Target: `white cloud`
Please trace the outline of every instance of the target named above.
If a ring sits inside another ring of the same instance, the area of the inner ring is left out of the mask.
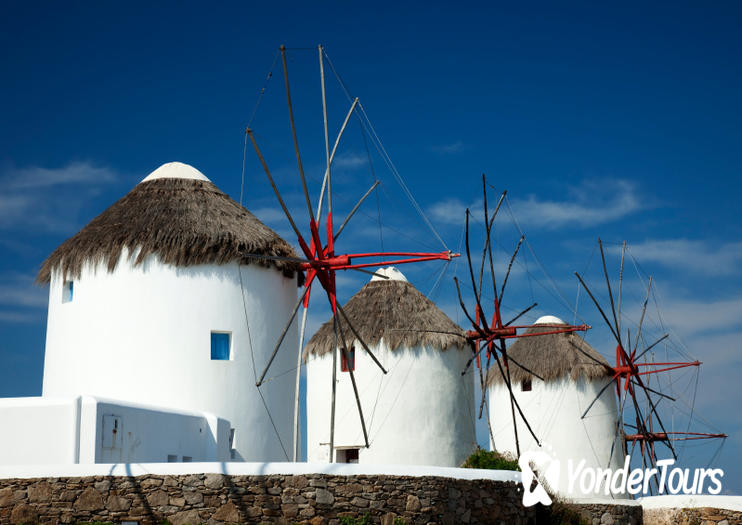
[[[635,185],[630,181],[618,179],[586,182],[571,192],[573,198],[562,200],[544,200],[533,194],[525,199],[515,199],[511,201],[516,217],[521,224],[538,226],[545,229],[554,229],[568,225],[585,228],[617,220],[640,210],[643,206]]]
[[[432,147],[433,151],[443,154],[453,154],[458,153],[465,149],[465,144],[461,140],[457,140],[457,141],[450,143],[438,145]]]
[[[729,242],[715,245],[708,241],[681,239],[665,239],[663,240],[650,240],[640,243],[632,243],[629,247],[633,253],[640,254],[642,262],[647,261],[655,262],[673,268],[680,268],[698,273],[715,276],[736,274],[742,266],[742,242]]]
[[[46,308],[48,299],[48,288],[36,285],[33,276],[13,272],[3,275],[0,279],[0,304],[18,307],[23,307]]]
[[[4,188],[4,195],[0,196],[0,229],[19,229],[27,231],[69,232],[77,226],[77,214],[87,199],[99,192],[102,186],[110,184],[116,180],[115,174],[108,168],[97,166],[90,162],[73,162],[63,167],[52,169],[35,166],[22,168],[6,167],[0,173],[0,186]]]
[[[96,185],[116,181],[116,175],[108,168],[95,165],[87,161],[77,161],[60,168],[52,169],[36,166],[9,170],[3,177],[3,183],[9,189],[30,189],[62,185],[90,183]]]
[[[345,154],[336,156],[333,160],[333,166],[344,168],[357,168],[364,165],[368,163],[368,158],[367,156],[355,153],[349,153]]]
[[[469,206],[457,198],[449,198],[432,205],[429,209],[430,216],[434,224],[445,224],[462,225],[465,220],[465,212],[467,208],[474,209],[480,209],[483,201],[479,200]]]

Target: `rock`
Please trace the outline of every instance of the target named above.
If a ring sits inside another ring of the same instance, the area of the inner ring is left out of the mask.
[[[170,497],[169,500],[169,505],[177,507],[181,507],[185,506],[186,502],[185,498],[183,497]]]
[[[200,476],[198,475],[187,475],[183,480],[183,485],[185,486],[194,487],[201,486],[203,485],[203,481],[202,481]]]
[[[222,475],[218,474],[207,474],[204,480],[204,484],[207,488],[214,489],[218,489],[222,487],[224,483]]]
[[[295,518],[299,513],[299,509],[297,504],[290,503],[288,504],[282,504],[281,508],[283,515],[288,518]]]
[[[110,488],[111,483],[110,480],[105,480],[94,483],[94,487],[95,489],[103,494],[107,494]]]
[[[295,475],[288,479],[288,485],[297,489],[302,489],[308,486],[309,482],[305,476],[299,475]]]
[[[156,490],[146,496],[147,502],[151,507],[155,507],[168,505],[169,501],[169,497],[167,492],[163,490]]]
[[[471,518],[471,509],[468,509],[461,515],[460,520],[463,523],[469,523],[469,522]]]
[[[106,503],[106,509],[113,512],[123,511],[127,511],[131,506],[131,502],[129,499],[119,496],[116,494],[112,494],[107,498]]]
[[[405,510],[409,512],[416,512],[420,510],[421,506],[420,500],[417,496],[413,495],[408,495],[407,497],[406,506]]]
[[[13,499],[13,490],[9,487],[5,487],[7,488],[0,489],[0,507],[8,506],[12,503]]]
[[[183,496],[186,503],[190,505],[194,505],[199,504],[203,502],[203,496],[200,492],[193,490],[189,490],[187,491],[183,491]]]
[[[24,503],[18,503],[13,509],[11,513],[10,520],[12,524],[30,524],[38,522],[38,514],[32,506]]]
[[[335,500],[334,495],[326,489],[318,488],[316,492],[315,499],[317,504],[325,504],[332,505]]]
[[[607,512],[605,512],[601,517],[600,521],[601,525],[613,525],[615,520],[611,514]]]
[[[229,501],[223,505],[212,515],[211,519],[217,521],[232,523],[238,523],[240,520],[239,513],[237,507],[230,501]]]
[[[182,511],[168,516],[168,521],[173,525],[199,525],[202,521],[197,510],[190,510],[186,511]]]
[[[28,498],[29,502],[46,502],[50,501],[53,493],[53,490],[50,484],[44,481],[28,486]]]
[[[147,489],[160,486],[162,485],[162,479],[156,478],[146,478],[140,482],[140,487],[143,489]]]
[[[100,510],[104,508],[103,498],[99,492],[92,487],[88,487],[78,496],[73,505],[76,510],[84,510],[91,511]]]
[[[369,503],[369,501],[363,498],[359,497],[354,497],[351,501],[351,505],[362,508],[368,507]]]
[[[395,514],[391,513],[387,513],[381,517],[381,525],[394,525],[394,520],[396,516]]]
[[[325,525],[326,522],[325,522],[324,518],[320,517],[321,516],[316,516],[310,520],[310,525]]]
[[[299,515],[303,518],[310,518],[314,517],[316,513],[314,508],[310,506],[303,509],[299,512]]]
[[[717,525],[729,525],[729,523],[727,519],[723,519],[725,520],[719,521]]]
[[[260,507],[252,506],[245,509],[245,512],[248,518],[254,518],[262,515],[262,510]]]

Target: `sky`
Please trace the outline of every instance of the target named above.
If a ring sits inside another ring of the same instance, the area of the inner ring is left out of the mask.
[[[685,409],[662,408],[679,428],[730,434],[720,450],[718,442],[683,448],[682,459],[690,467],[718,466],[725,469],[724,490],[742,494],[742,447],[737,374],[742,372],[738,341],[742,335],[742,225],[738,201],[742,189],[741,70],[740,4],[734,2],[626,4],[616,7],[571,2],[510,4],[373,2],[364,5],[330,1],[321,3],[224,3],[208,5],[191,2],[132,3],[8,4],[0,21],[0,309],[0,397],[41,395],[48,290],[33,281],[45,257],[159,165],[175,160],[191,164],[287,239],[295,241],[252,150],[244,151],[245,126],[252,127],[290,207],[304,225],[306,216],[293,153],[277,48],[286,44],[301,150],[315,204],[325,164],[317,48],[322,43],[333,66],[326,71],[330,136],[334,138],[354,96],[359,98],[369,121],[417,205],[413,205],[366,130],[353,118],[335,159],[334,207],[342,217],[377,178],[382,185],[363,205],[343,236],[343,250],[462,251],[465,209],[471,207],[472,256],[478,259],[483,241],[481,175],[486,173],[491,207],[502,190],[509,192],[495,227],[497,271],[501,276],[522,231],[527,240],[514,263],[503,307],[509,313],[539,302],[524,322],[546,313],[595,326],[586,339],[611,361],[614,350],[602,320],[573,275],[580,271],[603,305],[609,304],[596,239],[604,239],[609,273],[617,287],[621,242],[629,243],[624,282],[626,326],[637,322],[650,274],[653,282],[645,336],[671,332],[673,341],[662,349],[669,357],[690,356],[704,365],[657,381],[686,401]],[[453,278],[469,279],[465,256],[448,265],[437,262],[403,269],[410,281],[464,327],[466,321],[457,303]],[[347,300],[368,277],[346,273],[339,279],[341,300]],[[310,335],[330,314],[316,293],[309,316]],[[478,437],[486,445],[486,426],[478,422]],[[463,294],[472,302],[470,283]]]

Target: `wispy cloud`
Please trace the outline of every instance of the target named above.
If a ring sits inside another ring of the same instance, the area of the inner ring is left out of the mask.
[[[435,152],[442,154],[453,154],[458,153],[464,150],[466,146],[461,140],[457,140],[457,141],[449,143],[437,145],[430,148]]]
[[[333,159],[333,166],[350,169],[357,168],[364,165],[368,163],[368,158],[367,156],[355,153],[345,153],[347,154],[339,155]]]
[[[6,187],[12,189],[29,189],[74,184],[91,183],[97,185],[113,182],[117,179],[113,171],[108,168],[95,165],[87,161],[70,162],[67,166],[53,169],[36,166],[9,170],[3,178]]]
[[[649,240],[639,243],[632,243],[630,247],[631,251],[637,254],[641,254],[642,261],[655,262],[669,267],[682,269],[711,276],[730,275],[738,273],[742,265],[742,242],[738,241],[717,244],[704,240],[691,240],[683,238],[679,239],[671,239]]]
[[[5,189],[4,194],[0,196],[0,229],[13,229],[23,231],[68,232],[77,226],[77,214],[88,199],[98,194],[103,187],[116,181],[117,177],[111,169],[99,166],[87,161],[78,161],[59,168],[49,168],[34,166],[20,168],[6,166],[0,170],[0,185]]]
[[[34,276],[12,272],[4,275],[0,276],[0,305],[20,307],[46,308],[48,297],[48,291],[45,287],[37,286],[34,282]]]
[[[562,200],[550,200],[531,195],[525,199],[512,199],[512,205],[519,222],[525,225],[536,225],[544,229],[556,229],[567,225],[585,228],[617,220],[643,209],[642,201],[635,184],[626,180],[616,179],[585,182],[570,192],[571,196]]]
[[[482,205],[481,199],[468,205],[456,198],[449,198],[432,205],[429,209],[429,213],[434,224],[448,224],[461,225],[465,219],[465,212],[467,208],[474,209],[480,208]]]

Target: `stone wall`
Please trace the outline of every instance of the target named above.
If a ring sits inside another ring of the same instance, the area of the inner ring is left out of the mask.
[[[522,508],[520,487],[514,483],[483,480],[473,481],[433,477],[303,475],[227,476],[215,474],[197,474],[181,476],[153,475],[133,477],[97,477],[0,480],[0,524],[63,523],[98,521],[135,521],[142,525],[155,524],[165,519],[176,525],[208,523],[282,523],[337,524],[340,516],[362,516],[368,512],[376,523],[394,524],[394,517],[402,517],[407,524],[420,523],[488,523],[527,524],[534,515],[534,510]]]
[[[185,475],[99,476],[32,479],[0,479],[0,525],[41,523],[48,524],[98,521],[120,523],[126,521],[146,525],[155,525],[166,519],[174,525],[241,523],[261,523],[337,525],[341,516],[362,516],[368,513],[375,524],[394,525],[397,516],[409,524],[454,524],[465,523],[538,525],[552,522],[548,514],[561,506],[523,508],[521,486],[513,482],[485,480],[467,480],[428,476],[308,474],[304,475],[244,475],[190,474]],[[571,509],[589,525],[638,525],[642,523],[642,508],[638,505],[614,505],[602,503],[561,504]],[[680,517],[660,515],[656,510],[648,511],[659,517],[643,521],[648,525],[658,525],[682,523],[701,525],[740,523],[740,513],[693,508],[694,514],[682,522]]]
[[[644,510],[644,525],[738,525],[742,524],[742,512],[725,509],[702,507],[685,509],[662,508],[648,509]]]

